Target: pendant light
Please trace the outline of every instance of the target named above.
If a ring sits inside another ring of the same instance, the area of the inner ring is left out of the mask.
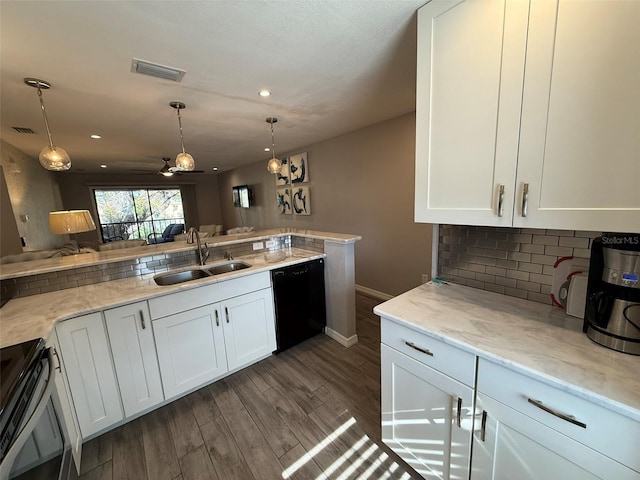
[[[43,117],[49,140],[49,145],[43,148],[39,155],[39,162],[45,169],[53,171],[65,171],[71,169],[71,161],[69,156],[65,150],[59,147],[54,146],[49,126],[42,94],[42,90],[51,89],[51,84],[43,80],[32,78],[25,78],[24,83],[37,89]]]
[[[271,173],[275,174],[280,172],[282,164],[280,160],[276,158],[275,146],[274,135],[274,129],[273,125],[279,120],[275,117],[267,117],[265,121],[271,125],[272,152],[272,158],[268,162],[267,166],[267,170]]]
[[[177,113],[179,128],[181,142],[182,152],[178,154],[175,161],[176,165],[175,169],[179,171],[193,171],[195,167],[195,163],[193,158],[190,154],[186,153],[184,145],[182,125],[181,121],[180,110],[185,109],[186,105],[181,102],[174,101],[169,104],[172,108],[177,109]]]

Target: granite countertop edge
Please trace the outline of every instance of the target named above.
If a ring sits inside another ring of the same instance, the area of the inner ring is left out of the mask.
[[[428,283],[374,307],[374,313],[485,359],[508,368],[631,418],[640,422],[640,357],[614,351],[593,342],[582,332],[582,319],[567,316],[559,308],[458,285]],[[532,339],[537,330],[544,344],[544,349]],[[490,305],[501,310],[493,316]],[[625,375],[620,373],[621,368],[631,370]],[[519,330],[523,330],[524,339],[518,336]],[[500,338],[493,338],[499,330]],[[465,305],[459,309],[460,301]],[[486,326],[493,323],[493,328]]]

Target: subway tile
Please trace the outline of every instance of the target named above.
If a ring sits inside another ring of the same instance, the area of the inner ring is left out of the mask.
[[[502,231],[504,229],[499,229],[501,230],[496,230],[487,232],[487,239],[490,239],[500,241],[506,241],[510,238],[510,234],[508,232]]]
[[[491,283],[485,283],[484,289],[488,291],[491,291],[497,293],[504,294],[505,290],[504,286]]]
[[[530,244],[532,241],[532,234],[526,234],[514,233],[509,235],[509,241],[513,242],[520,243]]]
[[[515,288],[506,287],[505,290],[505,294],[509,296],[512,296],[524,299],[528,298],[527,297],[527,293],[526,291]]]
[[[545,249],[545,245],[539,244],[524,243],[520,245],[520,251],[524,253],[540,254],[544,254]]]
[[[476,273],[476,280],[489,283],[495,283],[495,276],[482,273]]]
[[[587,237],[592,239],[598,237],[602,236],[602,232],[586,231],[575,231],[574,234],[575,237]]]
[[[506,269],[504,268],[489,266],[487,266],[485,273],[488,274],[496,276],[506,277]]]
[[[442,274],[451,275],[457,275],[458,273],[458,269],[446,266],[442,266],[440,270]]]
[[[539,264],[529,263],[523,262],[519,262],[518,269],[520,271],[541,274],[543,269],[543,266]]]
[[[560,257],[569,256],[573,256],[573,249],[569,247],[552,246],[550,245],[545,247],[545,255],[554,255]]]
[[[540,293],[548,295],[550,295],[551,291],[551,285],[541,285],[541,289]]]
[[[479,257],[475,259],[474,258],[473,262],[481,265],[489,266],[493,266],[497,264],[495,263],[500,260],[495,258],[483,257]]]
[[[469,238],[478,239],[486,239],[488,234],[488,231],[480,229],[471,229],[469,230],[468,231],[468,236]]]
[[[520,228],[520,233],[526,234],[539,235],[544,235],[546,230],[542,229],[526,228],[522,228],[521,230]]]
[[[486,286],[483,282],[472,279],[466,279],[465,281],[465,285],[474,288],[482,289]]]
[[[531,257],[531,262],[534,263],[544,265],[554,265],[557,260],[557,257],[548,255],[538,255],[532,254]]]
[[[476,273],[474,272],[460,269],[458,272],[458,276],[465,278],[468,278],[475,279]]]
[[[500,241],[502,242],[498,242],[495,248],[502,250],[511,251],[518,251],[520,244],[516,242],[508,241]]]
[[[517,268],[518,262],[513,260],[510,260],[498,259],[495,265],[498,267],[504,268],[512,270],[516,270]]]
[[[526,281],[518,280],[516,286],[519,289],[525,290],[531,292],[540,292],[540,284]]]
[[[552,303],[550,296],[551,295],[541,293],[533,292],[527,292],[527,300],[534,301],[540,303],[551,305]]]
[[[503,251],[499,250],[492,250],[488,249],[487,251],[486,249],[486,256],[491,258],[502,259],[507,259],[510,252]]]
[[[591,252],[589,249],[584,249],[574,248],[573,251],[573,255],[574,257],[583,258],[590,258]]]
[[[507,258],[510,260],[514,260],[520,262],[531,262],[531,254],[527,253],[517,252],[509,252]]]
[[[531,273],[529,279],[529,281],[537,283],[543,285],[552,285],[552,276],[535,273]]]
[[[532,244],[553,245],[558,245],[559,237],[557,236],[537,235],[533,235],[532,238]]]
[[[475,247],[468,247],[466,251],[470,254],[480,256],[486,256],[487,252],[486,249]]]
[[[516,270],[508,270],[506,276],[508,278],[512,278],[518,280],[524,281],[528,281],[529,279],[529,272],[520,271]]]
[[[561,230],[547,229],[546,231],[546,235],[553,235],[558,236],[573,237],[574,235],[574,231],[572,230]]]
[[[541,272],[545,275],[553,275],[555,268],[551,265],[543,265],[543,272]]]
[[[483,248],[494,249],[498,248],[498,241],[494,240],[486,239],[478,239],[476,243],[476,246]],[[507,248],[501,247],[502,249],[506,249]]]
[[[559,237],[559,247],[585,248],[589,248],[589,238],[581,237]]]

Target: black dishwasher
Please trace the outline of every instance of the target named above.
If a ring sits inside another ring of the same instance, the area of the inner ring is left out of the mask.
[[[324,283],[324,259],[318,259],[312,261],[272,270],[272,277],[276,317],[277,354],[323,331],[326,324],[325,292]]]

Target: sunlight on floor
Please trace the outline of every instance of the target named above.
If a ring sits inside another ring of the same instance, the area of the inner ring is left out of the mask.
[[[394,461],[382,474],[380,470],[384,468],[383,463],[389,459],[388,455],[366,435],[364,435],[319,475],[316,480],[331,478],[338,480],[345,480],[349,478],[355,478],[363,480],[373,478],[384,480],[389,479],[399,467]],[[308,462],[312,461],[315,456],[344,433],[351,427],[356,424],[356,418],[352,417],[348,420],[282,472],[282,479],[288,479]],[[405,472],[399,477],[394,478],[411,479],[410,475]],[[356,477],[358,470],[366,466],[366,470]],[[347,466],[338,476],[334,476],[343,466]]]

